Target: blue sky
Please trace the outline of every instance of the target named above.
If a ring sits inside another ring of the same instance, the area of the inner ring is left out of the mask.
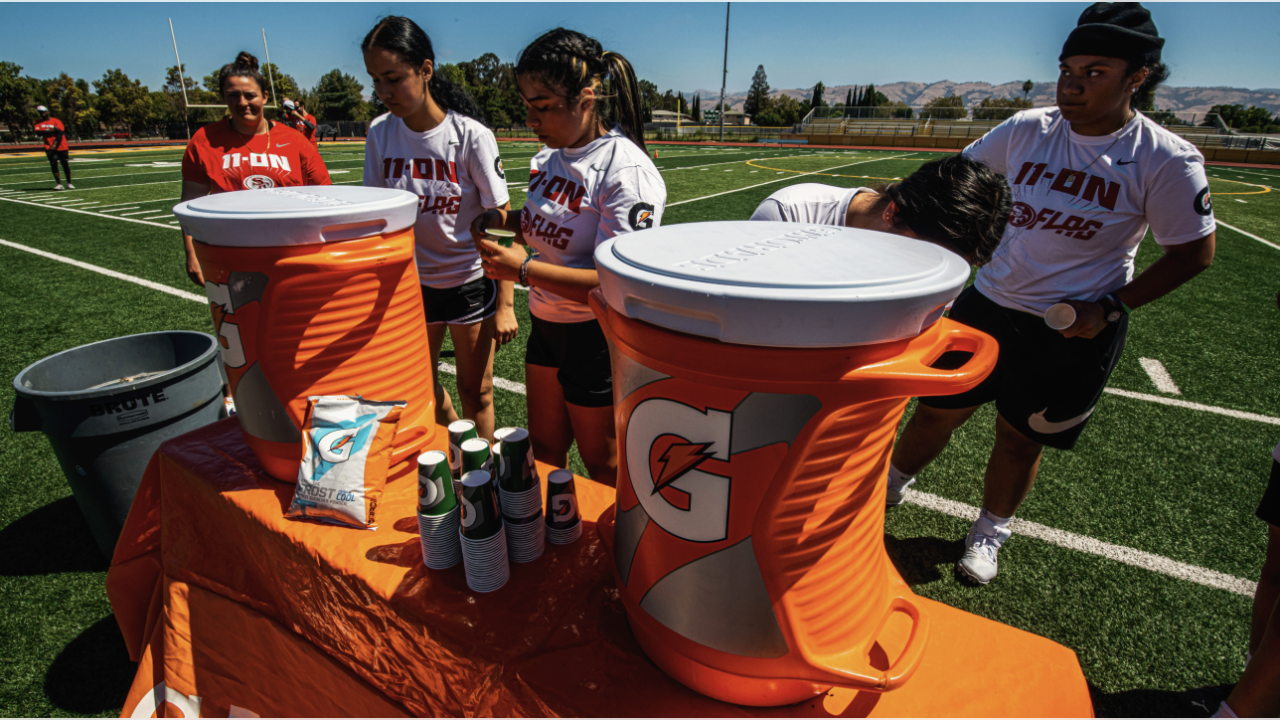
[[[335,66],[367,82],[357,44],[383,14],[406,14],[430,33],[440,62],[458,62],[492,51],[507,62],[541,32],[559,25],[583,31],[630,59],[640,75],[666,90],[718,89],[724,49],[725,3],[385,3],[381,2],[231,3],[37,3],[0,3],[0,59],[21,64],[27,74],[46,79],[62,72],[92,80],[116,66],[156,90],[162,84],[164,68],[175,63],[166,19],[172,17],[187,71],[200,77],[229,61],[243,48],[261,57],[260,27],[267,29],[272,61],[307,88]],[[896,82],[1053,80],[1061,44],[1086,3],[733,3],[729,44],[728,91],[745,90],[757,65],[763,64],[774,88],[806,87],[821,79],[828,85]],[[1174,71],[1168,85],[1280,88],[1280,3],[1187,3],[1148,3],[1166,44],[1164,58]]]

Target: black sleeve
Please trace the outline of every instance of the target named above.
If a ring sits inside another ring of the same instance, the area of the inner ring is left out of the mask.
[[[314,131],[316,127],[315,124],[303,119],[301,122],[305,128],[309,131]]]
[[[58,128],[54,130],[52,134],[55,141],[55,148],[61,145],[65,132],[62,128]]]

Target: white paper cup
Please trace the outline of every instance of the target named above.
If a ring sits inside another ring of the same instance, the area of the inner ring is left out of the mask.
[[[1077,315],[1074,307],[1066,303],[1058,303],[1051,306],[1046,312],[1044,318],[1047,325],[1054,330],[1064,330],[1069,327],[1075,322]]]

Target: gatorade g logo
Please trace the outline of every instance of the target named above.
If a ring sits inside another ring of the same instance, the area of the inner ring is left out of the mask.
[[[445,493],[441,479],[427,476],[421,474],[419,485],[420,506],[430,509],[445,498]]]
[[[633,230],[649,229],[653,227],[654,206],[650,204],[641,202],[633,206],[629,213],[629,223]]]
[[[548,501],[548,505],[550,517],[549,520],[553,522],[568,522],[577,516],[576,503],[576,497],[571,494],[559,494],[554,496]]]
[[[729,462],[732,421],[732,412],[709,409],[705,413],[685,404],[661,398],[653,398],[636,405],[628,423],[625,444],[630,480],[637,499],[651,519],[670,534],[693,542],[716,542],[727,538],[731,478],[705,471],[699,467],[709,460]]]
[[[252,175],[245,178],[242,183],[245,189],[255,190],[256,189],[267,189],[275,187],[275,181],[269,177],[261,175]]]
[[[1193,208],[1198,215],[1207,216],[1212,213],[1212,207],[1209,187],[1205,187],[1197,195],[1193,203]]]
[[[268,281],[266,274],[255,272],[231,272],[226,283],[205,282],[206,294],[212,306],[214,318],[220,338],[220,350],[225,366],[233,369],[243,367],[247,361],[239,326],[226,317],[235,314],[237,309],[249,304],[260,301]]]
[[[467,500],[465,496],[460,497],[462,505],[462,510],[461,523],[463,528],[469,528],[476,523],[478,516],[477,510],[473,504]]]
[[[371,413],[349,421],[341,421],[333,424],[320,420],[314,422],[321,427],[314,427],[310,432],[310,438],[320,457],[314,476],[314,480],[321,479],[333,466],[347,461],[364,447],[375,430],[377,415]]]
[[[501,178],[505,179],[505,174],[503,170],[502,162],[500,157],[497,157],[494,164],[495,170]]]

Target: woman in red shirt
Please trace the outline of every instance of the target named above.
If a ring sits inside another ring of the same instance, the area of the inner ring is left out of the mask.
[[[182,164],[182,202],[213,193],[281,187],[331,184],[330,176],[315,146],[300,133],[285,125],[267,120],[262,112],[266,99],[265,82],[259,72],[257,58],[242,51],[233,63],[224,66],[219,73],[219,86],[230,117],[200,129],[189,142]],[[188,275],[197,285],[204,286],[203,276],[195,255],[192,238],[183,230]]]

